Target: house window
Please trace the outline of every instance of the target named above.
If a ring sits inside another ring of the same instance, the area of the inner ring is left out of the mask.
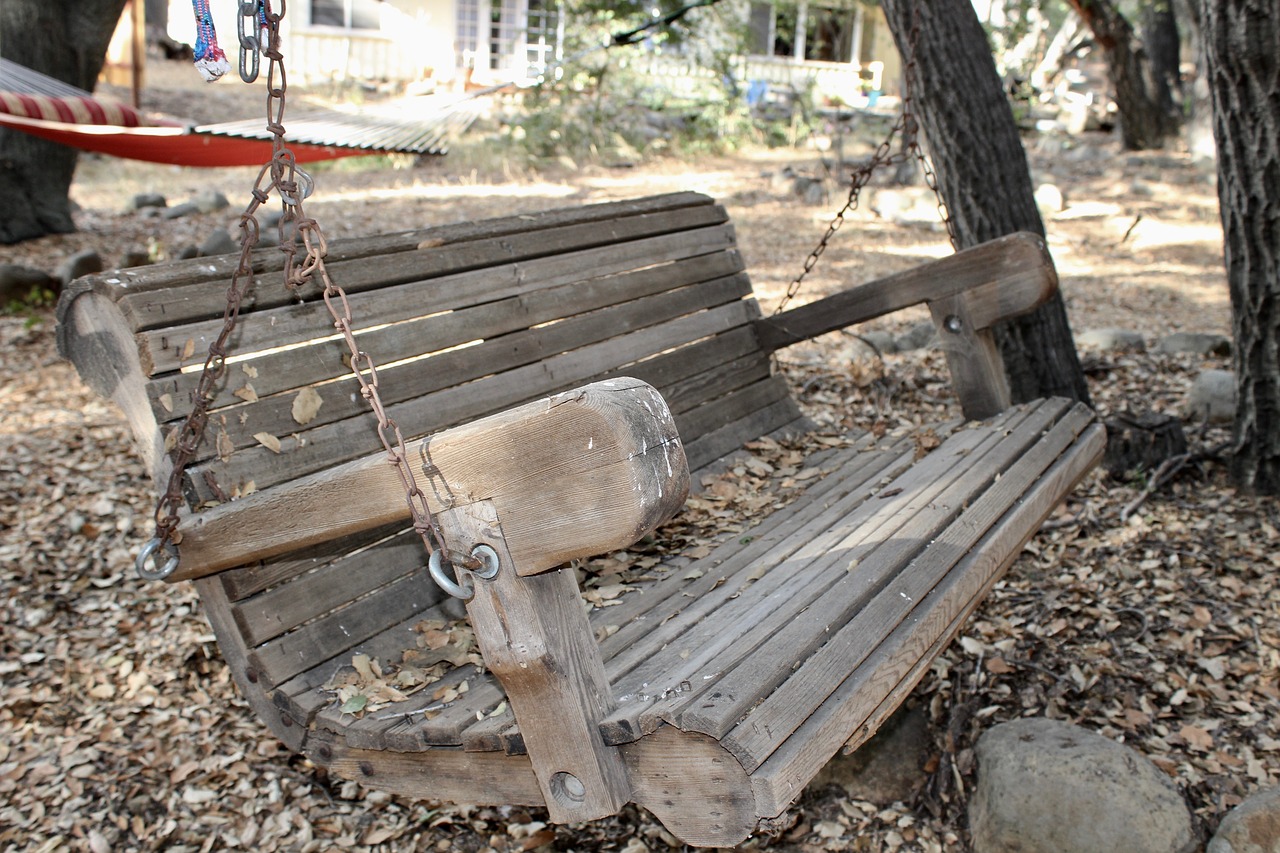
[[[560,11],[560,0],[529,0],[526,30],[526,52],[528,67],[533,74],[543,71],[558,58]]]
[[[330,26],[348,29],[371,29],[376,30],[380,28],[380,10],[381,0],[311,0],[311,24],[315,26]]]
[[[459,0],[456,9],[456,49],[458,53],[457,62],[459,68],[475,68],[480,47],[480,12],[477,0]]]
[[[516,0],[491,0],[490,7],[489,52],[489,67],[494,70],[510,68],[513,51],[520,27],[519,14],[520,10]]]

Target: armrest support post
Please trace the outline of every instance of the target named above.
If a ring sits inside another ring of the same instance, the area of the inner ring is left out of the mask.
[[[441,513],[436,517],[453,549],[468,551],[478,545],[487,545],[498,554],[498,574],[489,580],[472,575],[467,579],[476,592],[467,604],[467,612],[488,669],[500,679],[513,710],[552,820],[558,823],[592,820],[615,814],[632,796],[621,751],[604,743],[599,722],[613,709],[603,661],[586,615],[572,568],[564,568],[523,577],[517,572],[493,502],[481,501]]]

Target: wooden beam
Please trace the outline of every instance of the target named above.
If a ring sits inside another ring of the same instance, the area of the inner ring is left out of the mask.
[[[837,329],[879,317],[906,307],[976,291],[971,300],[976,304],[973,319],[981,330],[999,319],[1030,311],[1050,297],[1057,287],[1057,276],[1043,239],[1028,233],[1017,233],[957,253],[951,256],[869,283],[860,285],[756,322],[762,348],[770,352]]]
[[[493,502],[481,501],[440,513],[437,518],[452,548],[474,554],[483,546],[491,556],[491,578],[461,570],[458,581],[470,584],[475,593],[467,603],[467,613],[487,668],[500,680],[510,702],[552,821],[563,823],[597,819],[616,814],[632,797],[620,751],[604,743],[599,724],[612,708],[613,701],[599,649],[586,616],[573,570],[567,568],[522,578],[504,539],[501,519]]]
[[[671,414],[658,392],[638,380],[617,379],[543,399],[413,443],[408,452],[434,513],[489,499],[499,507],[511,551],[521,574],[543,572],[570,560],[628,546],[674,514],[683,504],[689,481],[687,465]],[[180,564],[169,580],[188,580],[409,517],[405,495],[395,468],[379,453],[267,489],[183,520]]]

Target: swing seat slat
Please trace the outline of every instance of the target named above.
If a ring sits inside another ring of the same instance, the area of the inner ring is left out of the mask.
[[[297,303],[274,282],[278,251],[260,250],[226,385],[217,391],[200,460],[188,469],[179,577],[193,579],[241,692],[277,738],[330,771],[391,792],[463,802],[546,805],[555,821],[594,819],[636,801],[691,845],[731,845],[782,812],[837,749],[863,743],[904,699],[1043,520],[1100,458],[1105,433],[1088,408],[1056,399],[1011,406],[989,329],[999,319],[1029,310],[1053,293],[1057,278],[1041,240],[1020,234],[766,318],[759,314],[726,211],[703,195],[681,193],[332,243],[328,268],[351,295],[358,341],[378,359],[383,398],[401,427],[450,550],[492,547],[502,569],[492,581],[458,570],[476,589],[465,610],[430,581],[396,473],[386,462],[336,342],[310,302]],[[662,552],[642,581],[584,611],[570,559],[624,549],[680,509],[685,491],[750,441],[806,427],[797,405],[770,361],[775,349],[921,302],[937,320],[964,417],[883,435],[860,433],[804,462],[819,471],[788,504],[724,532],[698,557]],[[122,405],[153,478],[163,483],[169,467],[165,439],[187,412],[201,354],[221,322],[223,290],[235,259],[216,258],[100,274],[73,282],[59,303],[59,346],[93,388]],[[334,693],[362,654],[392,674],[454,655],[437,682],[368,714],[345,712]],[[440,646],[439,625],[473,628],[477,647]]]

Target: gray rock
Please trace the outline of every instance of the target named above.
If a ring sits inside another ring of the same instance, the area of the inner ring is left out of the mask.
[[[148,265],[151,263],[151,258],[148,252],[142,249],[136,247],[125,250],[122,256],[120,263],[121,268],[127,268]]]
[[[182,247],[174,256],[176,260],[185,260],[199,257],[199,247],[189,244]]]
[[[894,336],[890,333],[885,331],[865,331],[857,333],[857,336],[865,346],[872,347],[882,355],[892,354],[898,351]]]
[[[905,352],[925,348],[932,345],[937,339],[937,328],[931,321],[922,321],[895,339],[896,352]]]
[[[264,229],[277,227],[285,212],[280,207],[274,207],[268,209],[260,208],[258,213],[256,214],[261,228]]]
[[[1145,350],[1145,343],[1142,335],[1135,331],[1112,328],[1103,328],[1088,330],[1074,337],[1078,347],[1099,350],[1135,352],[1141,352]]]
[[[199,248],[199,255],[208,256],[226,254],[238,251],[239,245],[222,229],[218,229],[209,235],[202,243]]]
[[[1168,335],[1157,342],[1154,352],[1163,354],[1188,353],[1207,355],[1228,356],[1231,352],[1231,342],[1227,337],[1214,333],[1178,332]]]
[[[926,781],[927,775],[923,769],[928,760],[932,744],[926,710],[921,705],[906,709],[899,709],[872,738],[849,755],[836,754],[817,775],[812,784],[816,786],[836,784],[844,789],[849,798],[871,802],[881,806],[909,800]]]
[[[196,196],[192,201],[201,213],[209,213],[224,209],[229,206],[229,202],[226,196],[222,193],[212,189],[203,191]]]
[[[1070,724],[1034,717],[996,726],[982,736],[977,744],[978,783],[969,807],[973,850],[978,853],[1095,853],[1106,850],[1130,853],[1191,853],[1199,844],[1186,803],[1165,774],[1132,749]]]
[[[1206,853],[1273,853],[1280,850],[1280,786],[1260,791],[1249,797],[1226,816],[1206,848]]]
[[[1065,209],[1065,198],[1061,190],[1055,185],[1051,183],[1043,183],[1036,188],[1034,194],[1035,202],[1042,216],[1051,216]]]
[[[40,289],[45,289],[56,292],[60,289],[59,281],[42,270],[16,264],[0,263],[0,308],[11,302],[24,300],[32,293]]]
[[[199,206],[194,202],[185,202],[170,208],[166,208],[161,215],[162,219],[170,220],[187,216],[199,212]]]
[[[941,222],[936,194],[927,187],[887,187],[874,189],[867,204],[870,209],[882,218],[899,224],[910,225],[926,224],[933,225]]]
[[[103,259],[95,250],[87,249],[68,257],[58,268],[56,275],[64,286],[73,280],[83,276],[103,271],[104,267]]]
[[[167,206],[167,200],[163,194],[147,192],[135,194],[126,205],[126,209],[130,211],[136,211],[148,208],[163,208]]]
[[[1237,405],[1237,395],[1236,378],[1232,370],[1203,370],[1192,383],[1184,403],[1184,413],[1187,418],[1196,422],[1227,423],[1234,421]]]
[[[797,176],[794,180],[793,192],[808,204],[813,205],[826,204],[828,197],[826,188],[822,180],[806,176]]]

